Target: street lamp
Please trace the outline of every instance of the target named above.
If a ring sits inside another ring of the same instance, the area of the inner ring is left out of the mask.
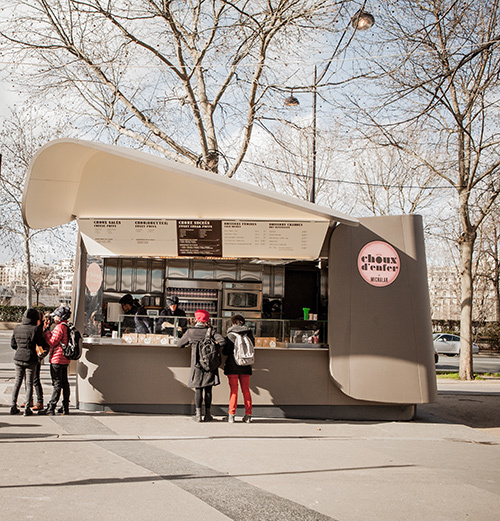
[[[313,111],[312,130],[312,161],[311,190],[309,196],[309,201],[315,204],[316,180],[316,161],[317,157],[316,148],[317,126],[317,91],[318,83],[322,80],[329,68],[332,61],[336,54],[349,26],[348,24],[333,53],[319,77],[317,74],[317,65],[314,66],[314,75],[312,88],[313,99],[313,103],[312,107]],[[370,29],[375,23],[375,19],[373,15],[361,9],[351,18],[350,24],[354,29],[362,31]],[[284,104],[289,107],[295,107],[300,105],[299,101],[293,94],[292,89],[290,96],[285,99]]]
[[[292,107],[300,105],[299,100],[295,97],[293,96],[293,92],[291,92],[290,96],[286,98],[284,102],[285,106],[287,106]]]
[[[369,13],[362,10],[360,10],[351,18],[351,26],[356,30],[364,31],[370,29],[375,23],[375,19],[373,15]]]

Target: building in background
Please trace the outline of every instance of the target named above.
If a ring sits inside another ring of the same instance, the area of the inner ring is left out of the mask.
[[[452,267],[445,266],[443,267],[428,267],[428,273],[429,291],[431,307],[431,315],[433,320],[460,320],[460,280],[457,271]]]
[[[54,288],[59,296],[61,303],[70,304],[72,295],[74,270],[74,259],[63,259],[53,264],[54,271],[51,283],[51,287]]]
[[[7,287],[11,286],[17,283],[24,283],[25,264],[20,262],[16,263],[12,262],[4,264],[0,265],[0,286]]]
[[[38,304],[41,306],[57,306],[61,304],[70,304],[71,300],[73,283],[74,263],[74,259],[63,259],[51,265],[52,272],[45,286],[41,290],[38,297]],[[26,304],[27,292],[25,280],[25,266],[23,262],[13,262],[0,265],[0,288],[2,288],[0,294],[1,302],[5,305],[17,305],[22,306]],[[36,295],[34,295],[34,301],[36,301]]]
[[[460,320],[460,278],[457,269],[452,266],[444,266],[436,267],[430,266],[428,269],[428,275],[429,291],[431,307],[431,316],[433,320]],[[495,307],[495,293],[492,285],[481,278],[475,282],[473,313],[473,320],[488,322],[496,320]]]

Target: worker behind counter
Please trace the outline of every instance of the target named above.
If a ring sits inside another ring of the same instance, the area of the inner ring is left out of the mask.
[[[174,336],[175,328],[175,320],[170,320],[166,317],[186,317],[185,311],[179,307],[179,298],[174,295],[167,297],[166,302],[167,307],[160,312],[160,317],[157,322],[157,333],[166,334]],[[179,318],[177,321],[177,328],[178,336],[182,336],[187,328],[187,318]]]
[[[125,315],[122,322],[122,332],[133,332],[143,334],[153,333],[153,327],[151,319],[147,315],[145,308],[140,304],[138,300],[133,298],[132,294],[125,294],[119,301],[120,304]]]

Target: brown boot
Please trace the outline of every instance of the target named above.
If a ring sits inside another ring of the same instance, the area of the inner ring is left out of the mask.
[[[32,410],[37,411],[43,410],[44,408],[43,402],[38,402],[33,408],[32,406]]]

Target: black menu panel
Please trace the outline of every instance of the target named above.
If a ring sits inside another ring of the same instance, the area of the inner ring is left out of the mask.
[[[177,245],[179,257],[222,257],[222,226],[220,220],[177,220]]]

